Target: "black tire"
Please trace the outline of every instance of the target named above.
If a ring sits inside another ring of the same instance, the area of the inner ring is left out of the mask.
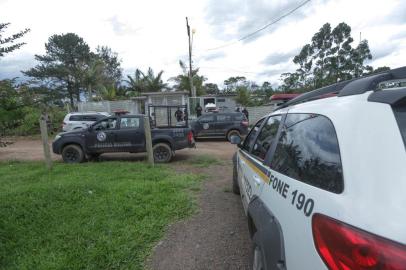
[[[237,130],[230,130],[227,134],[227,140],[231,142],[231,136],[239,136],[241,139],[241,135],[239,131]]]
[[[77,145],[73,144],[72,144],[65,146],[62,151],[62,157],[65,163],[80,163],[84,161],[85,157],[84,153],[81,147]]]
[[[238,195],[240,194],[240,190],[238,182],[238,174],[237,169],[235,163],[233,166],[233,176],[232,187],[233,193]]]
[[[260,245],[258,240],[259,236],[258,233],[255,233],[253,237],[252,259],[251,268],[253,270],[265,270],[265,259],[263,251]]]
[[[154,161],[157,163],[165,163],[169,162],[172,158],[173,157],[173,153],[171,147],[166,143],[158,143],[153,146],[153,153]]]

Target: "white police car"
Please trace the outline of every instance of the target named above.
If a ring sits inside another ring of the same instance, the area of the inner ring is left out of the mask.
[[[406,67],[366,77],[339,83],[304,94],[292,100],[258,122],[241,144],[238,137],[232,137],[232,143],[238,143],[239,148],[235,156],[233,186],[235,192],[240,193],[247,216],[250,233],[254,242],[253,269],[324,270],[406,270],[406,79]]]

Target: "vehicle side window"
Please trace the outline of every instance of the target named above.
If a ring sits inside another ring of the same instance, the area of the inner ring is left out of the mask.
[[[245,139],[243,143],[242,149],[249,152],[254,142],[256,135],[258,132],[261,126],[264,119],[262,119],[258,121],[256,125],[252,128],[250,132]]]
[[[242,114],[238,114],[233,117],[235,121],[239,121],[246,120],[246,116],[245,115],[241,113]]]
[[[121,118],[120,123],[120,129],[135,129],[140,127],[140,119],[138,118],[130,117],[132,118],[129,117],[125,118]]]
[[[81,115],[71,115],[69,119],[69,121],[84,121],[83,118],[83,116]]]
[[[93,126],[93,129],[96,130],[104,130],[115,129],[117,125],[117,119],[115,118],[108,118],[99,122]]]
[[[203,116],[199,118],[199,122],[204,123],[212,122],[214,121],[214,117],[213,115],[209,115],[207,116]]]
[[[231,116],[229,115],[217,115],[217,121],[220,122],[231,122]]]
[[[84,115],[83,117],[83,121],[94,121],[94,122],[98,120],[99,118],[98,119],[97,115]]]
[[[252,153],[255,156],[262,160],[264,160],[267,153],[271,145],[273,144],[276,137],[281,120],[282,117],[279,115],[277,116],[271,116],[264,125],[259,134],[253,148]]]
[[[271,168],[283,174],[300,181],[334,193],[341,193],[343,190],[343,174],[339,147],[335,129],[331,121],[326,117],[320,115],[310,114],[288,114],[277,145],[275,153],[271,162]]]

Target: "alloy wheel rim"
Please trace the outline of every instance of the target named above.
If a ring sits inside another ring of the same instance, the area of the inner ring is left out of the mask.
[[[168,158],[169,154],[168,150],[164,147],[160,146],[161,147],[157,147],[154,152],[154,155],[157,160],[166,160]]]
[[[76,161],[78,158],[79,154],[76,150],[72,149],[68,149],[66,152],[66,159],[72,162]]]

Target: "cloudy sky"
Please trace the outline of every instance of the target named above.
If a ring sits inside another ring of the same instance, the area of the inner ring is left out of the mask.
[[[146,1],[136,0],[30,0],[0,0],[0,22],[11,22],[10,26],[5,34],[10,34],[27,27],[31,28],[31,32],[24,37],[25,47],[0,59],[0,78],[22,76],[19,70],[25,70],[35,65],[34,55],[45,53],[44,45],[51,35],[72,32],[77,33],[94,49],[99,45],[107,45],[119,54],[125,74],[131,73],[137,68],[146,69],[150,66],[155,70],[164,70],[164,78],[167,79],[180,73],[179,60],[187,60],[188,47],[185,23],[185,16],[189,17],[191,26],[195,31],[193,43],[193,62],[210,81],[221,84],[227,77],[240,75],[259,82],[268,81],[278,85],[280,74],[295,70],[295,66],[291,64],[292,57],[297,54],[302,46],[310,41],[311,37],[324,23],[329,22],[333,27],[341,22],[347,22],[352,28],[353,36],[357,44],[361,32],[362,38],[368,40],[374,58],[369,64],[375,67],[386,65],[393,68],[406,65],[406,0],[312,0],[297,11],[274,25],[246,40],[238,42],[239,38],[251,33],[300,5],[305,0],[150,0]]]

